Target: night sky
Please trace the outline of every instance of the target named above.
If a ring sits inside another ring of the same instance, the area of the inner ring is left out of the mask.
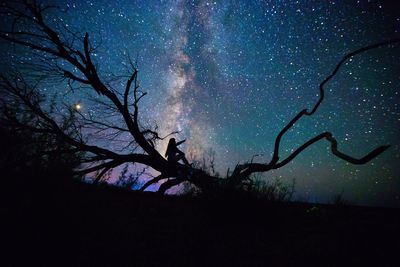
[[[175,138],[188,140],[182,147],[190,161],[201,158],[210,149],[215,150],[217,170],[223,175],[238,163],[250,160],[255,155],[256,162],[268,162],[271,157],[275,136],[296,113],[306,107],[311,108],[318,98],[318,86],[345,54],[360,47],[400,36],[400,10],[387,1],[169,1],[51,1],[67,11],[56,14],[58,22],[70,29],[89,32],[92,43],[100,45],[94,56],[104,77],[125,72],[129,56],[138,60],[140,89],[149,93],[141,103],[141,120],[158,124],[161,135],[177,130],[182,131]],[[327,142],[322,141],[311,147],[282,169],[265,174],[267,179],[281,178],[289,183],[295,178],[297,199],[328,203],[334,195],[342,192],[345,199],[355,204],[400,207],[400,95],[400,45],[394,45],[367,52],[352,58],[326,88],[326,98],[315,116],[304,118],[284,137],[281,148],[282,158],[309,139],[324,131],[331,131],[338,141],[341,150],[355,157],[362,156],[380,145],[390,144],[392,148],[366,165],[356,166],[334,157]],[[72,104],[80,102],[83,112],[102,112],[91,102],[86,100],[87,91],[82,90],[71,93],[66,85],[42,87],[45,94],[60,93]],[[20,51],[19,59],[5,57],[13,63],[29,61],[29,54]],[[116,82],[112,85],[122,90],[123,82]],[[163,154],[167,142],[158,146]]]

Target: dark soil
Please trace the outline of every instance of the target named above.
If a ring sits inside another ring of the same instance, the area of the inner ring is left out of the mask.
[[[168,197],[150,193],[140,193],[70,182],[58,183],[39,182],[34,181],[2,186],[4,199],[2,203],[6,209],[2,221],[6,223],[2,249],[4,266],[296,266],[344,266],[400,266],[400,213],[398,209],[321,205],[302,203],[278,203],[259,200],[255,198],[231,195],[215,197]]]

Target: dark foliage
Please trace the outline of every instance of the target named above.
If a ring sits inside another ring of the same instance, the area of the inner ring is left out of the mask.
[[[5,221],[10,223],[5,227],[7,234],[2,242],[7,244],[2,258],[3,266],[277,266],[397,266],[400,214],[397,209],[369,208],[346,206],[339,207],[298,203],[272,202],[249,197],[239,196],[223,198],[193,197],[168,197],[153,193],[130,192],[110,187],[96,187],[80,183],[72,183],[69,187],[57,188],[29,198],[31,188],[22,187],[14,191],[6,206],[14,211],[11,217],[6,212]]]

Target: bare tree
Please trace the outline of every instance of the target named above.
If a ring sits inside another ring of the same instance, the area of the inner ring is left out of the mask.
[[[41,5],[35,1],[6,2],[1,5],[1,14],[10,21],[9,27],[1,27],[0,38],[6,42],[30,49],[36,60],[31,67],[38,75],[34,79],[25,73],[1,73],[0,78],[2,120],[10,125],[37,133],[44,133],[56,136],[68,144],[74,150],[85,153],[81,166],[76,172],[81,175],[97,173],[94,182],[99,182],[110,170],[125,164],[142,164],[157,171],[161,174],[147,181],[139,190],[144,190],[153,184],[163,181],[158,192],[163,193],[170,188],[185,181],[189,181],[203,190],[213,188],[217,185],[236,186],[241,184],[254,173],[265,172],[285,166],[308,147],[323,139],[329,141],[333,155],[353,164],[365,164],[385,151],[389,146],[380,146],[361,158],[355,158],[340,151],[336,140],[330,132],[324,132],[307,141],[284,159],[280,158],[280,143],[286,132],[303,117],[313,115],[317,110],[324,99],[324,86],[336,75],[343,64],[350,58],[369,50],[400,42],[400,39],[393,39],[361,48],[344,56],[331,73],[320,85],[318,101],[311,110],[305,109],[292,118],[276,137],[272,159],[267,163],[252,163],[238,164],[224,180],[201,169],[166,160],[156,146],[157,142],[174,133],[169,133],[165,136],[160,135],[156,125],[151,126],[148,122],[140,122],[140,101],[147,94],[139,89],[137,66],[132,62],[130,75],[112,77],[117,80],[125,79],[123,91],[114,88],[111,81],[100,75],[93,56],[96,47],[90,43],[88,32],[83,35],[46,21],[46,12],[53,7]],[[63,107],[63,112],[51,112],[37,99],[41,97],[39,90],[42,83],[37,80],[60,78],[74,90],[97,93],[89,99],[101,107],[101,116],[93,116],[83,113],[75,106],[58,104]],[[129,137],[130,142],[124,141],[124,146],[118,151],[112,150],[99,141],[94,144],[89,143],[89,133],[102,134],[106,140],[117,140],[121,136]],[[23,106],[24,111],[34,118],[29,124],[10,112],[15,104]],[[75,120],[72,126],[65,129],[61,123],[67,116],[74,116]],[[56,147],[48,153],[62,153]]]

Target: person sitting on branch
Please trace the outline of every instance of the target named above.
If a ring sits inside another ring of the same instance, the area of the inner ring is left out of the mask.
[[[175,138],[171,138],[169,141],[165,155],[166,156],[168,161],[173,162],[177,162],[180,160],[182,160],[185,165],[190,166],[190,165],[186,158],[185,159],[185,154],[180,150],[176,147],[178,146],[186,141],[186,139],[182,140],[183,141],[176,142]]]

